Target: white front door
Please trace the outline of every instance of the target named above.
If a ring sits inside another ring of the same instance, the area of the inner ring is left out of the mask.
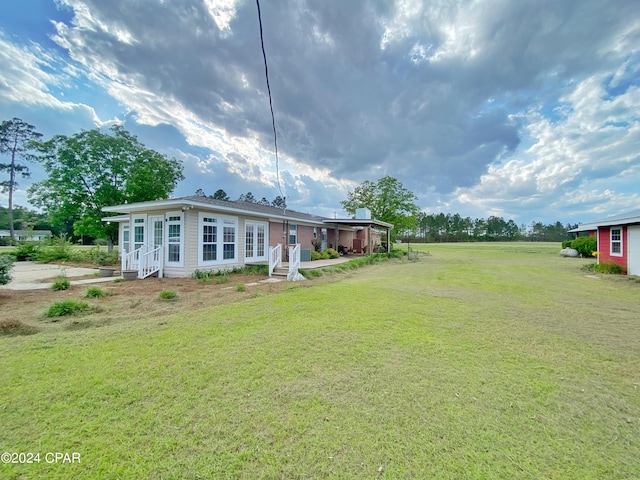
[[[627,270],[628,275],[636,275],[640,276],[640,226],[629,226],[627,230]]]
[[[163,245],[164,220],[164,216],[149,216],[149,229],[147,243],[148,247],[148,251],[155,249]]]

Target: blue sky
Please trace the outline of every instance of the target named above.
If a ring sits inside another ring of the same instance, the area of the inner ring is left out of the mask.
[[[418,204],[427,213],[454,213],[474,217],[502,216],[519,224],[535,221],[577,223],[640,207],[640,1],[553,0],[421,2],[413,0],[355,1],[262,1],[262,18],[278,137],[280,178],[291,209],[326,215],[343,215],[339,202],[360,182],[393,175],[418,196]],[[255,0],[132,1],[128,0],[3,0],[0,4],[0,109],[3,121],[16,116],[32,124],[47,137],[120,123],[149,147],[183,161],[186,179],[176,188],[175,196],[191,195],[199,188],[210,194],[222,187],[233,199],[248,191],[272,201],[279,193]],[[39,165],[32,165],[33,179],[21,180],[15,203],[27,206],[26,188],[44,175]],[[6,194],[0,194],[0,204],[6,205]]]

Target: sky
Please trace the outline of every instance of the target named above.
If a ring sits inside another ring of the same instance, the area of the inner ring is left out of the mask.
[[[425,213],[456,213],[474,218],[501,216],[521,224],[586,222],[640,207],[640,3],[636,0],[324,0],[262,0],[260,7],[279,153],[277,162],[255,0],[1,0],[0,5],[0,121],[17,117],[33,125],[46,137],[121,124],[148,147],[183,162],[185,177],[173,196],[193,195],[198,188],[210,194],[221,188],[234,200],[247,191],[270,200],[283,193],[290,209],[327,216],[346,216],[339,203],[360,183],[392,175],[417,196],[417,203]],[[14,203],[29,207],[25,188],[45,175],[40,165],[31,165],[32,179],[20,180]],[[0,205],[6,206],[7,194],[0,194]]]

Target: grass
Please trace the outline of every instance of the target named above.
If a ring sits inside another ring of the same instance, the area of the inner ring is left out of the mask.
[[[70,287],[71,283],[69,279],[63,274],[57,276],[54,282],[52,283],[51,288],[52,290],[57,291],[66,290]]]
[[[516,244],[429,245],[430,255],[411,261],[383,262],[308,288],[302,281],[280,294],[255,298],[209,310],[189,311],[161,319],[149,318],[105,327],[0,338],[0,443],[5,451],[64,451],[81,453],[81,464],[0,465],[0,476],[11,478],[385,478],[632,479],[640,469],[640,322],[637,317],[638,284],[623,277],[587,275],[581,269],[587,260],[558,258],[556,245]]]

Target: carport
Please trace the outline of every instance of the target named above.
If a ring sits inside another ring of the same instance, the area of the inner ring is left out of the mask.
[[[386,240],[387,250],[390,249],[390,231],[393,229],[394,225],[380,220],[367,218],[368,219],[329,219],[322,221],[329,227],[333,227],[336,233],[335,243],[337,246],[338,240],[337,235],[338,237],[339,226],[362,227],[367,228],[366,241],[367,246],[366,250],[369,254],[373,252],[372,228],[376,228],[385,232],[386,232]]]

